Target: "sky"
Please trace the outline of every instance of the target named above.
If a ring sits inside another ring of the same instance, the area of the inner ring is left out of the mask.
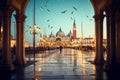
[[[40,39],[40,34],[45,35],[50,35],[51,31],[55,36],[60,27],[65,34],[66,35],[68,34],[71,29],[72,32],[73,26],[74,19],[76,23],[77,37],[78,38],[82,37],[81,36],[81,22],[83,25],[83,36],[86,37],[93,37],[95,34],[95,26],[93,17],[94,15],[94,10],[91,3],[90,4],[90,0],[35,0],[35,21],[36,25],[40,28],[40,32],[36,35],[36,41],[37,43]],[[33,22],[34,4],[34,0],[30,0],[30,1],[27,6],[25,15],[27,16],[25,23],[25,40],[32,44],[32,38],[33,38],[32,34],[30,34],[29,28],[30,26],[33,27]],[[12,29],[12,34],[14,37],[14,29]],[[13,18],[12,21],[14,21],[14,17],[11,18]],[[104,28],[104,34],[105,32],[106,28],[105,30]],[[14,26],[13,23],[12,26]],[[105,22],[104,23],[105,25]]]

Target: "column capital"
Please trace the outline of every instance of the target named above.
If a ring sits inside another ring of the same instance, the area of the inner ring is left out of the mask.
[[[16,20],[18,23],[23,21],[24,22],[26,18],[26,16],[22,14],[16,14],[14,15],[16,19]]]
[[[22,16],[22,21],[26,21],[25,20],[27,16],[23,15]]]
[[[96,20],[94,21],[99,21],[104,20],[102,19],[106,16],[102,14],[96,14],[92,17]]]

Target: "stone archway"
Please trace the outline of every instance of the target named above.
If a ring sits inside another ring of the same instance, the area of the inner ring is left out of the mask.
[[[15,10],[16,12],[15,19],[16,17],[17,33],[17,38],[16,42],[17,40],[16,49],[16,55],[17,59],[16,57],[17,64],[22,65],[26,63],[25,61],[25,57],[24,42],[24,22],[26,17],[25,14],[25,10],[29,0],[23,0],[19,1],[13,0],[9,1],[11,0],[1,0],[0,3],[0,26],[3,26],[3,34],[2,49],[2,58],[1,65],[5,67],[2,67],[6,69],[7,67],[7,70],[14,70],[15,68],[12,62],[11,55],[11,49],[10,44],[11,46],[10,42],[11,38],[10,40],[11,35],[9,34],[11,34],[10,30],[11,32],[10,28],[11,30],[11,16],[13,11]]]
[[[62,41],[61,38],[56,38],[56,43],[58,41]]]
[[[119,5],[120,1],[118,0],[91,0],[91,2],[93,6],[95,14],[94,19],[95,17],[95,22],[96,38],[96,52],[95,63],[98,64],[104,64],[103,54],[102,43],[103,33],[102,35],[103,31],[103,20],[104,16],[106,16],[107,24],[106,22],[107,26],[107,56],[108,54],[105,66],[105,69],[109,70],[118,69],[120,69],[117,67],[120,67],[120,50],[117,48],[120,48],[120,41],[119,43],[120,37],[120,27],[119,29],[120,25],[120,9]],[[106,13],[106,15],[103,15],[104,10]]]

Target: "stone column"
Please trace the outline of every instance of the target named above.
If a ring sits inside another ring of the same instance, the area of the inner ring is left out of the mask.
[[[116,44],[117,48],[115,49],[117,49],[116,54],[116,62],[119,66],[120,68],[120,12],[119,10],[116,14]]]
[[[95,27],[96,41],[96,54],[94,62],[95,61],[94,63],[100,65],[102,65],[104,62],[103,49],[103,18],[104,18],[103,14],[95,14],[94,18],[95,20]]]
[[[17,63],[17,64],[22,65],[26,63],[25,58],[25,54],[24,41],[24,26],[25,16],[21,14],[17,14],[16,16],[15,14],[16,21],[16,25],[17,25],[16,29],[17,33],[16,36],[17,34],[16,38],[17,36],[16,41],[16,57],[17,61],[16,59]]]
[[[0,16],[0,47],[2,47],[2,34],[1,30],[2,26],[2,16]]]
[[[115,68],[116,60],[116,34],[115,21],[115,13],[114,15],[115,12],[110,9],[107,9],[106,12],[107,17],[106,15],[107,25],[107,60],[105,66],[105,70],[112,70],[113,68],[114,66]]]
[[[21,47],[22,55],[21,53],[22,59],[23,64],[26,64],[25,53],[25,44],[24,31],[24,25],[26,17],[25,15],[22,15],[21,28]]]
[[[11,27],[10,29],[11,23],[11,15],[7,13],[9,12],[7,11],[6,11],[3,16],[3,51],[2,62],[2,66],[3,64],[4,68],[7,68],[9,70],[14,70],[14,65],[12,64],[11,53],[11,46],[10,48],[11,42],[10,43],[11,38],[10,40],[11,36],[10,33],[11,35]]]

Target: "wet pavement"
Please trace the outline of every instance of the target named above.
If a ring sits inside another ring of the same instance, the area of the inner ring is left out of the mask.
[[[90,51],[88,52],[78,50],[70,49],[63,49],[61,53],[60,52],[59,50],[52,50],[40,53],[38,53],[34,56],[36,56],[35,61],[36,61],[34,64],[34,61],[33,54],[28,55],[26,56],[26,60],[32,62],[32,63],[23,68],[19,67],[16,70],[16,71],[8,76],[6,74],[7,78],[6,79],[2,78],[2,80],[33,80],[33,78],[39,78],[34,80],[108,80],[107,77],[106,73],[103,71],[102,66],[95,66],[95,65],[90,63],[90,61],[93,61],[95,56],[95,52]]]

